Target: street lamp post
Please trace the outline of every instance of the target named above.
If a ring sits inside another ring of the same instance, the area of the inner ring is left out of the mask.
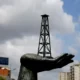
[[[12,71],[16,70],[16,68],[12,69],[10,71],[10,79],[11,77]]]
[[[10,79],[11,77],[12,71],[16,70],[16,68],[11,69],[13,68],[11,68],[12,65],[10,63]]]

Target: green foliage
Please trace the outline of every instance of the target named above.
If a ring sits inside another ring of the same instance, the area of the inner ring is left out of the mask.
[[[0,76],[0,80],[6,80],[4,77]]]

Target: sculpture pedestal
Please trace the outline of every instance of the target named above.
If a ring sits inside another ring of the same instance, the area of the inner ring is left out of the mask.
[[[29,69],[25,68],[22,64],[20,67],[20,70],[18,80],[37,80],[37,72],[34,72]]]

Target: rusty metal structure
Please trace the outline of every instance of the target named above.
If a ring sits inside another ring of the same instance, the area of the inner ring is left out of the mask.
[[[50,38],[49,25],[49,20],[48,19],[49,15],[45,14],[40,16],[42,16],[41,26],[40,33],[39,43],[38,48],[38,55],[43,55],[43,57],[52,58],[51,53],[51,49]]]

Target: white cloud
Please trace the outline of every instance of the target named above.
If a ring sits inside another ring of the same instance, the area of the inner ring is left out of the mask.
[[[6,56],[10,58],[10,62],[12,66],[12,68],[18,68],[14,73],[13,76],[17,76],[19,68],[20,64],[19,65],[19,60],[22,54],[23,55],[25,53],[37,53],[38,43],[38,37],[33,35],[37,35],[39,34],[41,19],[40,15],[46,13],[50,15],[49,20],[50,18],[50,29],[51,33],[55,32],[64,33],[73,33],[75,30],[75,25],[73,21],[73,17],[65,12],[64,12],[63,8],[63,4],[64,4],[62,0],[30,0],[6,0],[8,1],[4,0],[4,2],[0,1],[1,5],[0,3],[0,41],[2,41],[5,43],[0,44],[0,50],[1,56]],[[56,56],[62,53],[63,46],[63,42],[62,40],[55,37],[56,36],[51,35],[51,39],[52,51],[53,56]],[[53,79],[53,74],[48,76],[49,79]],[[47,77],[43,76],[41,77],[47,79]],[[26,36],[27,34],[27,37],[22,37],[25,36]],[[55,77],[55,80],[56,80],[57,77]],[[58,73],[54,74],[57,75],[57,74]]]
[[[20,37],[24,35],[38,35],[40,28],[41,19],[40,15],[44,14],[45,13],[49,14],[50,16],[49,18],[50,22],[49,20],[50,24],[50,28],[51,32],[67,33],[73,33],[75,30],[75,25],[73,21],[73,17],[65,12],[64,13],[63,6],[63,1],[61,0],[37,0],[39,1],[35,0],[34,1],[32,0],[13,0],[15,1],[11,0],[13,1],[8,4],[5,4],[1,6],[0,7],[0,18],[1,16],[0,21],[0,36],[2,40],[10,39]]]
[[[76,49],[71,46],[68,47],[70,53],[75,55],[76,54],[78,53]]]
[[[42,72],[38,74],[38,80],[54,80],[52,79],[57,80],[58,80],[58,73],[54,71],[47,71],[49,72],[45,71],[47,72]],[[43,78],[43,76],[44,76],[44,77]]]
[[[56,36],[51,36],[51,45],[52,49],[51,47],[52,52],[52,56],[56,57],[57,56],[58,56],[62,53],[64,44],[63,40],[60,39],[55,37]]]
[[[76,41],[79,45],[80,43],[80,36],[77,36],[76,39]]]
[[[76,34],[75,41],[75,45],[78,49],[80,45],[80,32],[78,32]]]
[[[30,53],[37,54],[38,46],[38,40],[39,38],[35,36],[31,36],[30,38],[30,36],[26,37],[25,36],[21,39],[17,39],[19,38],[12,40],[8,41],[3,44],[0,44],[0,50],[1,56],[5,56],[9,57],[10,61],[10,62],[12,69],[17,68],[17,70],[13,72],[15,73],[13,75],[17,77],[16,75],[18,75],[18,73],[20,65],[20,61],[19,60],[22,55],[26,53]],[[56,37],[52,36],[51,39],[52,39],[51,44],[52,42],[52,52],[54,58],[56,55],[60,55],[62,46],[63,45],[61,40],[57,39]],[[57,47],[56,45],[57,43]]]

